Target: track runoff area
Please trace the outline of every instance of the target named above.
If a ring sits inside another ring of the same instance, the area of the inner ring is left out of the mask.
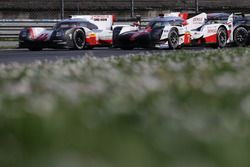
[[[54,62],[55,61],[60,60],[79,59],[88,56],[96,57],[97,58],[124,56],[136,55],[141,54],[139,55],[156,54],[166,54],[178,51],[183,52],[181,51],[186,52],[186,51],[191,53],[193,52],[210,51],[216,50],[215,49],[208,47],[185,47],[187,48],[182,48],[177,50],[161,49],[153,49],[149,50],[143,49],[123,50],[115,48],[112,49],[108,48],[96,48],[92,50],[75,50],[59,49],[61,50],[55,49],[45,49],[41,51],[35,51],[37,52],[30,51],[26,49],[0,49],[0,64],[8,64],[17,63],[26,64],[33,63],[39,61],[50,61]],[[225,49],[229,49],[233,47],[226,47],[228,48],[223,48]]]

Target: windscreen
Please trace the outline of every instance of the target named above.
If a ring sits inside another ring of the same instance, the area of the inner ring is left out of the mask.
[[[156,28],[160,28],[165,26],[169,26],[170,25],[170,21],[153,21],[149,22],[149,23],[147,27],[151,27],[152,29]]]
[[[58,23],[55,27],[55,29],[64,28],[71,28],[75,27],[80,26],[80,23],[78,22],[62,22]]]

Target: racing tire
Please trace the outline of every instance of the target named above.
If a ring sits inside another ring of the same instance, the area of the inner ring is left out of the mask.
[[[27,48],[31,51],[40,51],[44,48],[40,47],[29,47]]]
[[[227,44],[228,36],[226,28],[222,27],[220,27],[217,32],[217,42],[215,47],[218,48],[224,48]]]
[[[177,49],[179,46],[179,34],[177,30],[178,29],[172,28],[174,29],[171,29],[168,35],[169,50],[170,49]]]
[[[81,50],[85,48],[86,40],[86,38],[85,31],[81,29],[76,29],[73,33],[72,39],[73,41],[73,49],[76,50]]]
[[[118,48],[119,47],[118,42],[118,38],[119,34],[121,31],[123,27],[116,27],[115,29],[114,27],[113,33],[113,37],[112,38],[113,44],[111,45],[115,48]]]
[[[234,34],[234,42],[236,45],[237,46],[243,47],[247,45],[248,40],[249,36],[248,38],[248,32],[246,28],[242,27],[239,27],[235,29]]]

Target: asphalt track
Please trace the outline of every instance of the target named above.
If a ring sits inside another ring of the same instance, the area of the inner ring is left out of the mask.
[[[126,50],[103,48],[96,48],[92,50],[69,50],[65,49],[61,50],[46,49],[41,51],[30,51],[26,49],[4,49],[0,50],[0,64],[21,63],[21,64],[25,63],[30,63],[38,61],[55,61],[61,59],[65,59],[80,58],[88,55],[89,56],[101,57],[118,56],[122,56],[132,54],[138,54],[153,53],[172,52],[172,50],[148,50],[142,49]],[[185,48],[185,50],[202,50],[205,48],[201,48],[198,47],[194,48]]]

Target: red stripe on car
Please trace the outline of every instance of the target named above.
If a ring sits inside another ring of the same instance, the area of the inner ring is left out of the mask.
[[[217,43],[217,34],[212,35],[207,37],[205,37],[205,42],[208,43]]]

